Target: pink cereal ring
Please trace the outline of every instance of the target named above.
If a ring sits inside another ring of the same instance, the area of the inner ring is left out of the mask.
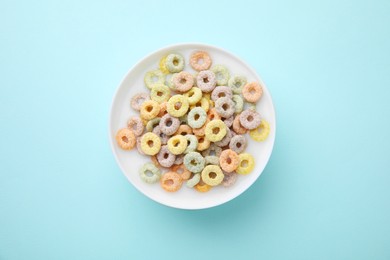
[[[261,86],[258,82],[252,82],[248,83],[243,87],[242,94],[246,101],[253,103],[257,102],[259,100],[263,93],[263,90]]]
[[[187,72],[183,71],[179,73],[173,78],[173,83],[175,87],[176,91],[181,92],[183,93],[188,91],[192,88],[194,84],[194,80],[193,75]]]
[[[210,67],[212,63],[212,61],[208,53],[203,51],[199,51],[192,53],[192,54],[190,58],[190,64],[193,69],[197,71],[208,70]]]

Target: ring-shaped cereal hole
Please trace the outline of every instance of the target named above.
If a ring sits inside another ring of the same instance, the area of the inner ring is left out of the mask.
[[[242,92],[242,88],[247,84],[247,80],[246,77],[242,76],[235,76],[231,78],[230,78],[228,82],[228,86],[231,88],[233,93],[236,94],[241,94]]]
[[[216,79],[217,86],[224,86],[228,84],[228,81],[230,77],[230,74],[228,70],[225,66],[221,65],[216,65],[210,70],[214,72]]]
[[[207,165],[202,171],[201,175],[201,179],[202,179],[204,183],[210,186],[216,186],[220,184],[223,181],[224,175],[220,167],[216,165]]]
[[[235,133],[240,134],[245,134],[248,130],[241,125],[240,120],[240,114],[238,114],[234,119],[233,124],[232,126]]]
[[[183,163],[188,170],[193,173],[198,173],[202,171],[205,165],[205,160],[201,155],[200,153],[196,152],[190,152],[184,156],[184,159]]]
[[[189,106],[188,100],[182,95],[174,95],[168,100],[167,107],[167,111],[171,116],[176,117],[180,117],[186,114],[188,110]]]
[[[270,132],[270,126],[268,122],[266,120],[262,119],[260,124],[258,128],[254,129],[249,132],[250,137],[254,140],[259,142],[262,141],[266,140]]]
[[[171,91],[168,86],[167,86],[163,84],[156,84],[152,86],[151,91],[151,99],[159,103],[160,104],[164,102],[168,101],[171,95]]]
[[[164,74],[168,74],[169,72],[169,71],[166,66],[166,63],[167,55],[163,56],[160,60],[159,64],[159,68]]]
[[[217,112],[220,116],[224,118],[228,118],[232,116],[234,114],[235,110],[235,104],[232,100],[232,99],[227,97],[223,97],[218,99],[217,99],[215,103],[215,108]]]
[[[165,65],[169,72],[173,73],[182,71],[184,67],[184,63],[185,64],[183,56],[179,54],[173,53],[174,54],[169,54],[166,59]]]
[[[234,115],[233,115],[228,118],[223,119],[223,121],[228,128],[232,127],[232,126],[234,119]]]
[[[169,136],[174,134],[178,129],[180,125],[180,121],[178,118],[174,117],[173,117],[169,114],[165,114],[161,119],[159,123],[160,128],[162,133],[163,133]]]
[[[169,151],[166,145],[163,145],[157,155],[158,156],[156,156],[159,163],[162,167],[166,167],[167,168],[172,166],[173,165],[176,158],[176,156]]]
[[[187,147],[185,151],[183,152],[186,154],[190,152],[194,152],[197,148],[198,146],[198,140],[196,136],[191,134],[187,134],[189,135],[185,135],[185,137],[187,140]]]
[[[232,133],[230,129],[228,128],[227,127],[227,132],[225,136],[219,141],[214,143],[216,147],[217,146],[220,147],[224,147],[228,145],[229,145],[230,141],[232,137]]]
[[[153,164],[151,163],[145,163],[139,170],[139,174],[142,180],[147,183],[154,183],[158,182],[161,176],[161,172],[160,169]]]
[[[184,164],[179,164],[181,165],[175,165],[171,167],[171,171],[175,172],[179,174],[183,180],[188,180],[191,176],[191,172],[185,168]]]
[[[189,126],[193,128],[198,128],[202,127],[205,123],[207,119],[207,115],[204,109],[200,107],[196,107],[192,109],[191,109],[189,113],[188,112],[187,121]]]
[[[237,180],[237,176],[238,176],[236,172],[232,172],[230,173],[224,172],[224,178],[221,184],[225,187],[229,187],[233,185],[236,181]]]
[[[242,112],[244,106],[244,102],[242,97],[239,95],[233,95],[232,100],[234,102],[235,106],[235,113],[237,113],[237,114]]]
[[[145,128],[142,121],[140,117],[134,116],[130,118],[127,123],[127,127],[133,132],[135,136],[139,136],[143,134],[144,128]]]
[[[227,98],[232,99],[233,94],[230,88],[226,86],[219,86],[215,88],[211,94],[211,98],[215,103],[218,99],[223,98]]]
[[[144,82],[147,88],[151,89],[155,84],[163,84],[165,80],[165,76],[163,72],[159,70],[154,70],[146,73],[144,77]]]
[[[236,135],[232,137],[229,144],[229,148],[234,151],[238,154],[242,153],[245,150],[247,146],[247,142],[244,136],[242,135]]]
[[[182,71],[173,77],[173,81],[175,88],[176,91],[181,92],[186,92],[190,90],[193,87],[194,83],[194,79],[192,75],[192,74],[189,73],[184,71]]]
[[[146,120],[150,120],[156,117],[158,114],[160,110],[160,108],[159,103],[153,100],[148,100],[143,103],[140,110],[140,114],[141,118]]]
[[[150,98],[149,94],[145,93],[139,93],[132,97],[131,102],[131,106],[134,110],[139,111],[141,107],[141,106],[145,101],[150,100]]]
[[[147,155],[153,155],[157,154],[160,150],[161,146],[161,141],[159,137],[155,134],[150,132],[146,133],[141,137],[141,148],[143,152]]]
[[[205,71],[200,71],[196,77],[196,84],[199,89],[201,89],[202,92],[207,93],[211,92],[216,86],[216,78],[215,73],[209,70],[203,70]]]
[[[206,98],[202,97],[200,101],[199,101],[193,105],[192,104],[191,109],[196,108],[194,107],[199,107],[203,108],[207,113],[210,107],[210,104],[208,100]]]
[[[222,120],[214,120],[207,123],[205,130],[205,135],[208,140],[212,142],[217,142],[223,139],[227,132],[226,127]]]
[[[200,101],[202,97],[202,91],[197,87],[192,87],[189,91],[183,94],[187,99],[189,104],[189,105],[193,105]]]
[[[216,119],[221,119],[221,117],[217,112],[215,108],[211,108],[213,109],[209,109],[209,111],[207,113],[207,117],[210,121]]]
[[[250,82],[245,85],[242,90],[242,94],[245,100],[251,103],[256,103],[261,97],[263,93],[263,90],[261,86],[258,82]]]
[[[165,190],[169,192],[175,192],[179,190],[181,188],[183,180],[182,179],[180,175],[175,172],[170,171],[163,174],[160,180],[161,187]]]
[[[197,51],[193,53],[192,53],[190,57],[190,65],[193,69],[197,71],[201,71],[208,70],[210,67],[212,63],[212,60],[208,53],[204,51]]]
[[[231,172],[236,170],[239,165],[240,161],[239,157],[237,153],[230,149],[225,149],[227,150],[223,150],[219,158],[220,158],[220,167],[226,172]]]
[[[252,130],[256,128],[260,125],[261,121],[261,117],[259,113],[255,111],[248,109],[241,113],[239,118],[240,120],[240,124],[244,127],[249,130]]]
[[[184,153],[184,152],[187,147],[187,140],[184,136],[180,135],[175,135],[177,136],[173,136],[169,139],[167,144],[168,146],[169,151],[174,154],[177,155]]]
[[[116,135],[116,140],[120,148],[121,148],[124,150],[129,150],[133,149],[136,144],[136,138],[134,134],[131,130],[127,128],[123,128],[118,131]]]
[[[237,173],[239,174],[243,174],[243,175],[251,173],[254,168],[255,164],[255,162],[253,156],[247,153],[243,153],[239,154],[239,164],[236,170]]]
[[[201,178],[199,173],[196,174],[195,174],[186,182],[186,186],[189,188],[193,188],[196,184],[198,184]]]
[[[197,150],[199,151],[203,151],[209,148],[211,143],[210,142],[206,137],[202,136],[197,136],[198,142]]]

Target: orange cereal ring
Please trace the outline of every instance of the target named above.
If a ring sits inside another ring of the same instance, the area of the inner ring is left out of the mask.
[[[199,136],[204,136],[205,134],[206,125],[211,121],[207,119],[204,125],[200,128],[192,129],[194,135]]]
[[[236,132],[234,133],[241,134],[245,134],[248,130],[241,125],[240,120],[240,114],[236,115],[236,116],[233,121],[233,130]]]
[[[259,100],[263,93],[263,90],[261,86],[258,82],[252,82],[248,83],[243,87],[242,94],[246,101],[253,103],[257,102]]]
[[[220,115],[217,112],[215,108],[211,108],[213,109],[209,109],[209,111],[207,113],[207,117],[210,121],[216,119],[221,119]]]
[[[164,103],[160,103],[160,110],[158,115],[156,116],[160,117],[164,116],[167,112],[167,102],[162,102]]]
[[[188,180],[191,176],[191,172],[187,169],[186,168],[183,163],[179,165],[175,165],[170,168],[170,170],[179,174],[180,174],[180,175],[183,180]]]
[[[199,192],[203,192],[201,193],[207,192],[213,187],[211,186],[206,184],[201,180],[200,179],[199,183],[194,186],[194,188]]]
[[[192,128],[187,125],[183,124],[185,125],[180,125],[178,129],[174,134],[175,135],[188,135],[192,134]]]
[[[129,150],[133,149],[136,144],[136,138],[134,134],[131,130],[127,128],[122,128],[124,129],[121,129],[117,132],[116,137],[117,142],[120,147],[125,150]]]
[[[193,69],[197,71],[208,70],[210,67],[212,63],[212,62],[211,58],[207,52],[203,51],[197,51],[193,53],[192,53],[190,57],[190,64]]]
[[[181,188],[183,180],[179,174],[175,172],[170,171],[163,174],[160,180],[161,187],[165,190],[169,192],[173,192],[177,191]]]
[[[232,150],[230,149],[229,149],[222,151],[222,152],[219,159],[220,165],[221,167],[224,171],[229,173],[234,171],[235,170],[236,170],[239,165],[240,160],[238,154]]]
[[[206,138],[203,136],[196,136],[198,140],[198,144],[197,149],[199,151],[203,151],[209,148],[210,146],[210,141]]]

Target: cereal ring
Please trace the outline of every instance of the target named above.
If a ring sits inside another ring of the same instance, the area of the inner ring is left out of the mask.
[[[217,82],[216,79],[215,73],[209,70],[205,70],[200,72],[199,72],[196,78],[196,83],[198,88],[200,88],[202,92],[208,93],[212,91],[215,87]]]
[[[248,130],[241,125],[240,120],[240,114],[239,114],[234,118],[233,125],[233,131],[234,129],[235,133],[240,134],[245,134]]]
[[[247,143],[247,142],[244,136],[242,135],[237,135],[233,137],[232,137],[229,144],[229,148],[234,151],[238,154],[242,152],[246,149]]]
[[[166,86],[168,86],[172,91],[176,91],[175,87],[174,82],[173,83],[174,77],[179,73],[174,73],[172,74],[167,74],[165,78],[165,82]]]
[[[169,71],[166,66],[166,61],[167,55],[165,56],[163,56],[160,60],[159,64],[159,68],[164,74],[168,74],[169,72]]]
[[[196,107],[200,107],[203,108],[207,113],[210,107],[210,104],[207,99],[204,98],[200,98],[202,99],[195,104],[191,106],[191,110],[192,109]]]
[[[176,155],[182,154],[185,150],[187,147],[187,140],[184,136],[180,135],[175,135],[177,136],[172,136],[168,141],[168,148],[170,152]]]
[[[143,181],[147,183],[154,183],[158,182],[161,176],[161,172],[154,164],[150,163],[146,163],[140,168],[139,173],[140,176]]]
[[[233,95],[232,100],[234,102],[235,106],[235,111],[233,112],[237,113],[241,113],[243,109],[244,105],[244,102],[241,96],[239,95]]]
[[[213,91],[211,95],[211,99],[214,101],[218,101],[216,100],[220,98],[226,97],[230,99],[232,99],[232,92],[230,88],[225,86],[217,86]]]
[[[237,173],[240,174],[244,174],[242,175],[249,174],[254,168],[254,166],[255,164],[253,156],[247,153],[243,153],[239,154],[239,164],[236,170]]]
[[[264,141],[268,136],[270,132],[270,126],[268,122],[263,119],[258,127],[259,128],[254,129],[249,132],[250,137],[254,140],[257,141]]]
[[[137,117],[138,116],[134,116],[130,118],[127,123],[127,127],[133,132],[135,136],[141,136],[144,130],[144,126],[142,122],[141,118]]]
[[[221,140],[226,134],[227,132],[226,127],[222,120],[212,120],[214,121],[210,121],[206,126],[205,131],[205,135],[208,140],[212,142],[216,142]]]
[[[161,141],[159,137],[155,134],[150,132],[146,133],[141,137],[141,148],[144,153],[148,155],[154,155],[158,153],[161,147]]]
[[[216,165],[207,165],[203,170],[201,174],[201,179],[202,177],[203,182],[210,186],[215,186],[219,185],[222,181],[224,177],[224,175],[220,167]]]
[[[187,140],[187,147],[185,151],[183,152],[186,154],[190,152],[192,152],[196,150],[198,146],[198,140],[196,136],[194,135],[189,134],[184,136]]]
[[[220,147],[224,147],[228,145],[232,137],[231,129],[227,128],[227,132],[224,138],[223,137],[220,141],[216,142],[215,143],[216,146]]]
[[[203,151],[209,148],[210,146],[210,141],[203,136],[197,136],[198,142],[197,150],[199,151]]]
[[[167,109],[168,113],[174,117],[180,117],[187,113],[189,107],[188,100],[182,95],[173,95],[169,100],[167,104]]]
[[[195,175],[190,179],[188,180],[186,184],[188,186],[186,187],[192,188],[197,184],[199,183],[200,179],[200,175],[198,172],[197,174],[193,174]]]
[[[209,111],[207,113],[207,117],[210,121],[216,119],[221,119],[220,115],[217,112],[215,108],[211,108],[213,109],[209,109]]]
[[[132,97],[131,102],[131,106],[134,110],[139,111],[141,107],[142,103],[148,100],[150,100],[149,94],[145,93],[139,93]]]
[[[218,114],[222,117],[227,118],[233,115],[235,111],[235,104],[230,97],[224,97],[216,100],[215,104],[215,108]]]
[[[206,165],[210,165],[208,164],[214,165],[218,165],[219,167],[219,157],[215,156],[205,156],[205,161]]]
[[[197,173],[201,172],[203,169],[205,164],[205,160],[201,155],[200,153],[196,152],[190,152],[184,156],[184,164],[185,166],[190,172]]]
[[[151,99],[159,103],[162,103],[168,101],[171,95],[169,87],[163,84],[154,84],[151,89]],[[160,113],[160,110],[159,111]]]
[[[169,54],[166,59],[165,66],[166,64],[166,67],[171,73],[178,72],[182,71],[184,67],[184,59],[182,55],[178,54]]]
[[[162,133],[163,133],[169,136],[174,134],[178,129],[180,125],[180,122],[178,118],[174,117],[173,117],[169,114],[165,114],[161,119],[159,123],[160,128]]]
[[[141,155],[145,155],[146,154],[142,151],[141,146],[141,139],[139,136],[136,140],[136,147],[138,151]]]
[[[236,182],[237,178],[237,174],[236,172],[232,172],[230,173],[224,172],[224,178],[222,182],[222,184],[224,187],[228,187],[231,186]]]
[[[209,148],[203,151],[202,150],[202,155],[205,156],[215,156],[219,157],[222,151],[222,148],[218,146],[214,143],[210,145]]]
[[[183,180],[182,179],[179,174],[178,174],[175,172],[168,172],[164,174],[163,174],[160,180],[161,187],[165,190],[169,192],[175,192],[179,190],[181,188]]]
[[[215,74],[216,78],[217,86],[222,86],[227,85],[228,81],[230,77],[230,76],[229,72],[225,66],[221,65],[216,65],[210,70],[213,71]]]
[[[174,134],[175,135],[182,135],[184,136],[193,134],[192,133],[192,128],[187,125],[183,124],[184,125],[180,125],[178,129]]]
[[[190,57],[190,65],[193,69],[197,71],[201,71],[208,70],[210,67],[212,63],[212,61],[208,53],[204,51],[197,51],[193,53],[192,53]]]
[[[159,103],[153,100],[147,100],[149,101],[145,101],[142,105],[140,111],[141,118],[146,120],[150,120],[156,117],[158,114],[160,110],[160,108]]]
[[[179,174],[183,180],[188,180],[191,176],[191,172],[185,168],[186,167],[182,164],[178,165],[175,165],[171,167],[171,171],[173,171]]]
[[[163,84],[165,80],[165,77],[163,73],[159,70],[154,70],[146,73],[144,77],[144,82],[147,88],[151,89],[154,84]]]
[[[192,129],[194,135],[199,136],[204,136],[205,134],[205,129],[207,124],[210,120],[207,119],[205,124],[200,128],[196,128]]]
[[[131,130],[127,128],[123,128],[118,131],[116,135],[116,140],[118,144],[120,147],[121,148],[125,150],[130,150],[134,148],[136,142],[136,138],[134,134]]]
[[[256,128],[260,125],[261,121],[261,119],[260,114],[255,111],[248,109],[241,113],[239,118],[240,120],[240,124],[247,129],[252,130]]]
[[[157,118],[154,118],[148,121],[146,125],[146,128],[147,132],[152,132],[156,125],[157,126],[158,126],[161,119],[160,117],[155,117]]]
[[[238,157],[237,153],[230,149],[229,149],[222,151],[222,152],[219,158],[220,162],[220,165],[223,170],[227,172],[231,172],[235,170],[236,170],[239,165],[240,160],[239,159],[239,155]]]
[[[184,155],[182,154],[178,155],[176,155],[176,160],[174,161],[174,165],[179,165],[183,164],[184,159]]]
[[[183,94],[188,100],[189,105],[193,105],[200,101],[200,100],[202,97],[202,91],[200,89],[196,87],[192,87],[189,91]]]
[[[194,83],[194,79],[192,75],[192,74],[189,73],[184,71],[182,71],[179,73],[174,77],[173,78],[173,83],[175,87],[175,90],[179,92],[184,92],[188,91],[193,87]]]
[[[230,78],[228,82],[228,85],[232,90],[234,94],[241,94],[243,86],[246,85],[247,81],[247,79],[243,76],[235,76],[231,78]]]
[[[190,127],[194,128],[198,128],[202,127],[205,123],[207,118],[207,115],[204,109],[200,107],[196,107],[192,109],[191,109],[187,116],[188,124]]]
[[[263,90],[261,86],[258,82],[252,82],[245,85],[242,90],[242,94],[246,101],[253,103],[257,102],[259,100],[263,93]]]
[[[158,153],[156,157],[160,165],[164,167],[171,167],[173,164],[176,158],[176,157],[174,154],[170,153],[166,145],[163,145]]]
[[[211,186],[206,184],[201,180],[200,179],[199,183],[194,186],[194,188],[199,192],[203,192],[201,193],[207,192],[213,187]]]
[[[165,116],[163,115],[167,114],[167,102],[164,102],[160,103],[160,110],[158,115],[156,116],[160,117]]]
[[[232,116],[230,117],[223,120],[223,121],[228,128],[230,128],[232,125],[234,120],[234,116]]]

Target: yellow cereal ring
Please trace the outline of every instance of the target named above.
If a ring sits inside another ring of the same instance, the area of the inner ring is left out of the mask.
[[[199,192],[203,192],[201,193],[207,192],[213,187],[209,185],[208,185],[201,180],[200,181],[200,182],[193,187]]]
[[[141,118],[145,120],[150,120],[154,118],[158,115],[160,111],[160,107],[159,103],[153,100],[147,100],[149,101],[145,101],[142,105],[140,111]]]
[[[133,149],[136,143],[136,138],[134,134],[131,130],[127,128],[123,128],[118,131],[116,135],[116,139],[120,147],[125,150],[129,150]]]
[[[168,147],[168,149],[172,154],[177,155],[182,154],[185,150],[187,147],[187,139],[182,135],[175,135],[170,138],[167,143]]]
[[[195,87],[192,87],[190,90],[183,94],[186,98],[187,97],[189,105],[193,105],[200,101],[202,97],[202,92],[199,88]]]
[[[156,84],[152,86],[150,95],[151,99],[161,104],[162,103],[169,100],[170,96],[171,96],[171,92],[168,86],[167,86],[163,84]]]
[[[226,126],[222,120],[218,119],[216,120],[210,121],[206,126],[205,131],[205,135],[208,140],[212,142],[216,142],[222,140],[225,136],[227,132],[226,127]]]
[[[270,126],[268,122],[263,119],[262,119],[260,124],[258,128],[254,129],[249,132],[250,137],[254,140],[260,142],[260,141],[264,141],[268,136],[270,132]]]
[[[141,138],[141,149],[145,154],[150,155],[155,155],[160,151],[161,145],[161,141],[159,137],[155,134],[151,132],[147,132],[149,133],[145,133]]]
[[[210,141],[206,138],[203,136],[196,136],[198,140],[198,144],[197,149],[199,151],[203,151],[209,148],[210,146]]]
[[[239,154],[239,161],[240,159],[239,165],[236,170],[237,173],[245,175],[250,173],[254,168],[255,163],[254,160],[253,156],[247,153],[243,153]]]
[[[162,73],[163,72],[165,74],[169,74],[169,71],[166,66],[166,60],[168,55],[166,55],[162,57],[159,63],[159,67]]]
[[[186,114],[187,110],[188,112],[189,104],[187,98],[182,95],[173,95],[169,100],[167,104],[167,111],[171,116],[176,117],[180,117]]]
[[[223,181],[224,175],[220,167],[216,165],[207,165],[202,171],[201,176],[204,183],[211,186],[215,186],[220,184]]]
[[[202,107],[207,113],[210,107],[210,104],[208,100],[206,98],[202,97],[199,101],[191,106],[191,110],[192,109],[196,107]]]

